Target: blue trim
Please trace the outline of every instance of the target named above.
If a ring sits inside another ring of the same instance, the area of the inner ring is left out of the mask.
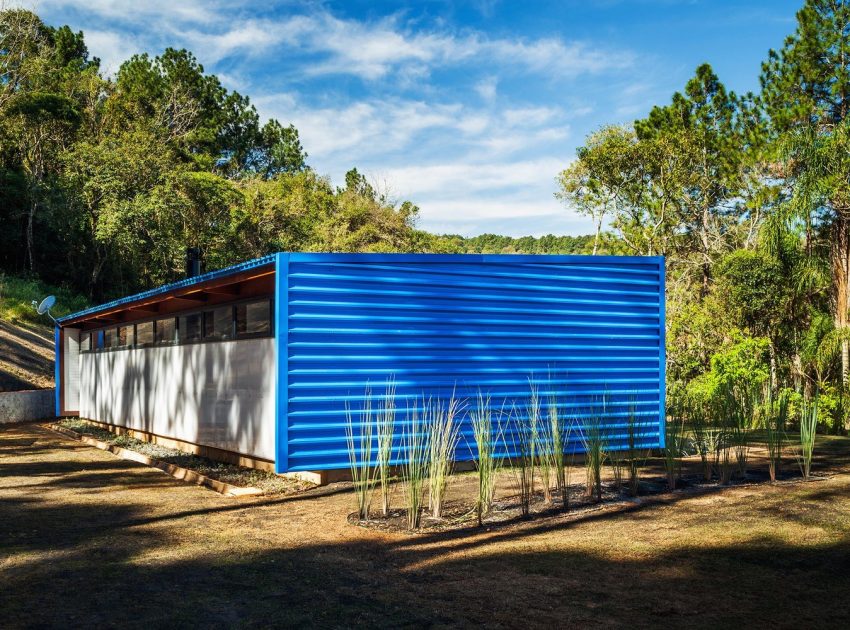
[[[210,272],[162,286],[154,289],[122,298],[58,318],[56,321],[61,324],[81,317],[95,314],[99,312],[135,302],[144,299],[164,294],[177,289],[186,288],[210,280],[228,276],[247,270],[275,263],[276,254],[267,256],[222,269]]]
[[[288,322],[289,316],[289,268],[290,254],[280,253],[276,255],[275,286],[275,349],[276,355],[275,380],[275,473],[286,473],[288,469],[288,357],[289,348],[288,339],[289,326]]]
[[[449,263],[478,262],[558,264],[581,262],[589,264],[608,264],[612,263],[623,264],[638,264],[649,265],[663,263],[663,257],[653,256],[597,256],[575,255],[501,254],[398,254],[344,253],[290,253],[290,261],[294,263],[317,262],[394,262]]]
[[[61,414],[61,376],[60,372],[61,360],[61,328],[55,325],[54,332],[55,356],[54,376],[55,380],[55,414],[58,418]]]
[[[608,264],[615,263],[621,265],[637,264],[648,265],[655,263],[663,266],[663,257],[633,256],[540,255],[494,254],[370,254],[320,253],[277,253],[172,283],[57,318],[59,324],[145,299],[162,295],[174,290],[186,288],[210,280],[228,276],[250,269],[275,263],[283,256],[296,263],[315,262],[336,262],[340,263],[361,262],[391,262],[450,263],[467,262],[561,264],[561,263],[580,262],[600,264]]]
[[[659,372],[660,376],[659,389],[659,435],[660,447],[663,449],[666,443],[666,294],[665,279],[666,269],[664,256],[659,258]]]

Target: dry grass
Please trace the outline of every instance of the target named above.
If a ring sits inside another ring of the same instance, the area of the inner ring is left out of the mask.
[[[415,535],[378,531],[346,524],[352,501],[348,485],[332,486],[289,497],[234,499],[178,482],[166,475],[33,427],[8,427],[0,431],[0,617],[3,627],[70,627],[104,625],[132,628],[171,627],[359,626],[622,627],[848,627],[850,613],[843,599],[850,586],[850,478],[846,462],[850,440],[825,438],[815,455],[838,463],[830,477],[811,482],[732,486],[708,492],[678,492],[504,527]],[[472,494],[478,485],[473,475],[465,475],[448,490],[450,503],[468,483]],[[751,471],[764,465],[758,452],[754,454]],[[813,470],[825,472],[822,458]],[[701,474],[697,459],[691,473]]]

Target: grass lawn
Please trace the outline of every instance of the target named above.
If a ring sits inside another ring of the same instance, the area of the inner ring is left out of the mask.
[[[829,438],[822,442],[821,454],[830,456],[829,476],[810,483],[745,485],[705,492],[680,492],[497,528],[411,535],[349,525],[346,518],[353,509],[353,496],[344,484],[286,497],[230,499],[29,425],[0,429],[0,627],[59,627],[105,625],[127,627],[197,626],[222,627],[389,625],[393,627],[466,626],[526,627],[533,626],[721,627],[848,627],[850,580],[850,439]],[[449,493],[472,481],[466,475]],[[822,460],[814,470],[828,472]]]

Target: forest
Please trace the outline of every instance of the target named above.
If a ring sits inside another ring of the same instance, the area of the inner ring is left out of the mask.
[[[574,160],[553,176],[553,188],[566,209],[589,217],[596,227],[594,235],[511,238],[492,234],[471,237],[432,234],[418,228],[416,201],[390,198],[353,167],[339,186],[311,168],[296,127],[278,120],[263,121],[247,96],[229,90],[186,49],[132,56],[110,77],[86,48],[84,33],[45,24],[34,12],[12,9],[0,14],[0,272],[62,285],[96,302],[181,278],[186,247],[198,247],[207,271],[276,251],[465,252],[621,254],[664,255],[667,262],[667,379],[671,405],[697,400],[707,404],[731,389],[772,397],[783,393],[793,406],[817,394],[821,428],[837,432],[848,430],[850,350],[850,1],[808,0],[798,14],[795,30],[764,57],[758,93],[735,94],[707,63],[670,99],[631,124],[603,126],[585,139]]]

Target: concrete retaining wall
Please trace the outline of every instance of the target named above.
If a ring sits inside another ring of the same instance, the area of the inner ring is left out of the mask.
[[[44,389],[42,390],[28,390],[9,392],[0,392],[0,424],[55,418],[54,389]]]

